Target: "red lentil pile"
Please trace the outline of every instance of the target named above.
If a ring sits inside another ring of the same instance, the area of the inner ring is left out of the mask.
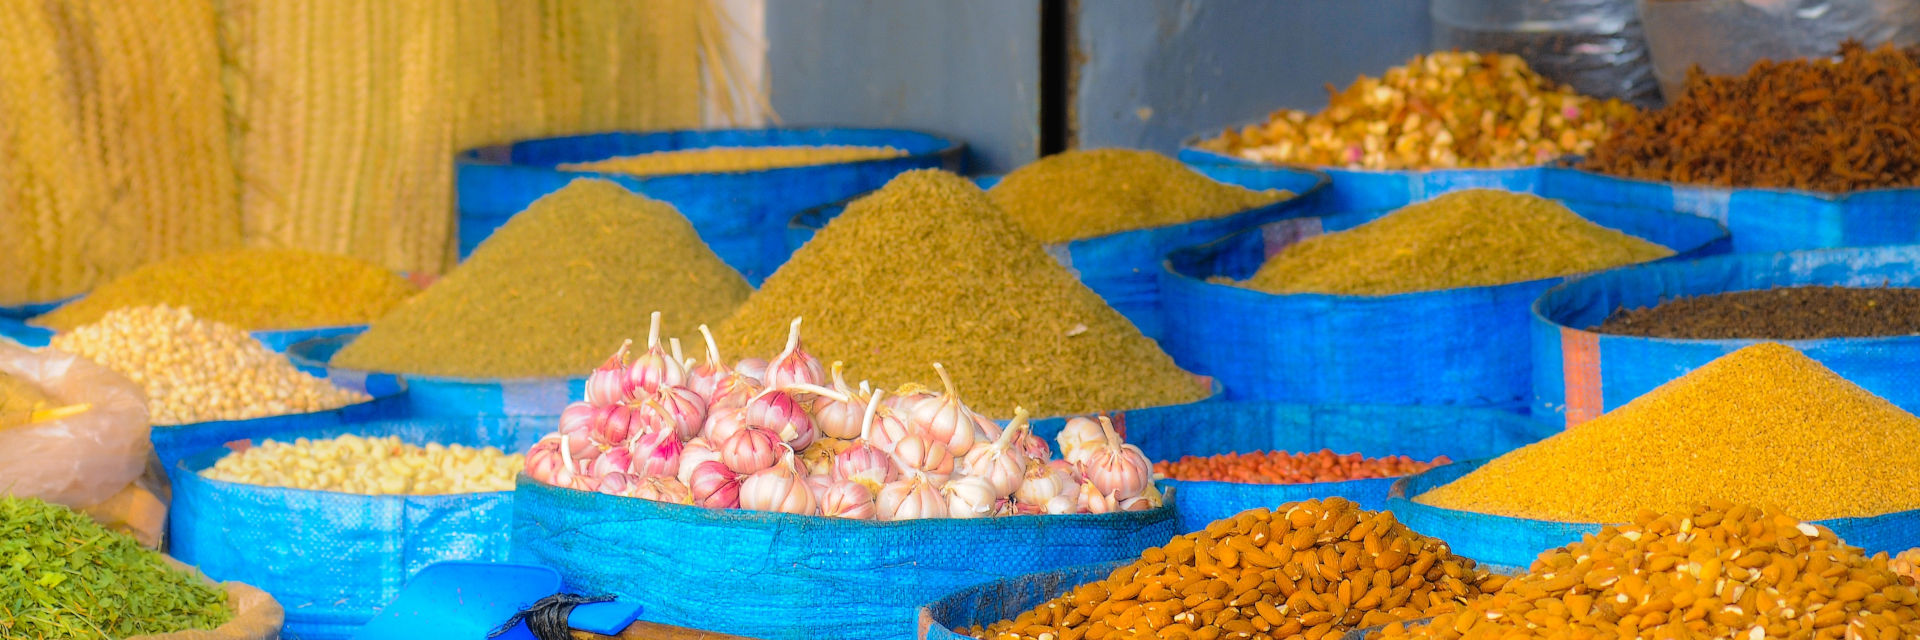
[[[1283,451],[1225,454],[1204,457],[1186,456],[1177,461],[1161,461],[1154,464],[1155,472],[1174,480],[1193,481],[1215,481],[1260,484],[1296,484],[1396,477],[1411,475],[1451,461],[1444,455],[1426,463],[1406,456],[1368,458],[1359,454],[1337,454],[1326,448],[1314,453],[1291,453]]]

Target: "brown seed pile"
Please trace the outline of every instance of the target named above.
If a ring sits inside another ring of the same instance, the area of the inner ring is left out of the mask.
[[[897,148],[831,145],[821,146],[717,147],[656,152],[583,163],[558,164],[560,170],[627,174],[632,175],[659,175],[756,171],[792,167],[855,162],[902,157],[908,153]]]
[[[1768,187],[1840,192],[1889,187],[1920,186],[1920,48],[1898,50],[1889,45],[1873,50],[1852,42],[1841,46],[1839,60],[1761,61],[1739,77],[1711,77],[1691,73],[1682,97],[1618,130],[1596,147],[1584,166],[1598,172],[1639,179],[1731,187]]]
[[[642,197],[606,180],[582,179],[533,203],[490,236],[458,269],[380,321],[338,353],[334,364],[362,370],[479,378],[554,377],[577,376],[605,361],[607,353],[632,335],[646,335],[651,312],[665,312],[664,336],[693,336],[697,325],[718,323],[752,292],[743,278],[714,255],[687,220],[668,204]]]
[[[1151,151],[1116,149],[1068,151],[1049,156],[1009,173],[988,192],[989,198],[1031,235],[1046,243],[1056,243],[1218,217],[1268,205],[1293,196],[1284,190],[1255,191],[1235,185],[1217,182],[1173,159]]]
[[[1104,580],[1089,583],[1009,620],[965,631],[982,640],[1257,639],[1334,639],[1353,629],[1427,616],[1498,589],[1507,579],[1476,569],[1474,561],[1453,556],[1444,542],[1420,536],[1396,521],[1390,512],[1366,512],[1344,498],[1289,503],[1276,512],[1263,508],[1247,511],[1143,553],[1138,561],[1117,569]]]
[[[882,389],[927,378],[930,362],[944,363],[969,407],[993,417],[1011,417],[1017,404],[1041,417],[1186,403],[1204,398],[1208,391],[1124,318],[1055,261],[971,183],[946,171],[922,170],[901,174],[879,191],[857,201],[799,250],[719,329],[728,354],[772,354],[783,350],[792,318],[805,318],[804,348],[826,361],[846,361],[848,380],[871,380]]]
[[[404,278],[376,265],[355,258],[294,249],[240,249],[190,255],[142,266],[92,291],[85,297],[35,319],[33,323],[59,330],[68,330],[97,321],[111,310],[128,307],[165,305],[192,310],[197,317],[248,330],[261,330],[362,325],[377,319],[418,291]]]
[[[1804,286],[1724,293],[1677,299],[1648,308],[1618,309],[1592,331],[1611,334],[1687,339],[1766,339],[1787,340],[1920,334],[1920,288],[1861,288],[1822,286]]]
[[[284,355],[268,349],[244,330],[197,318],[185,309],[160,306],[123,308],[109,312],[98,322],[54,336],[51,347],[87,358],[116,371],[142,386],[148,400],[151,423],[164,426],[219,420],[236,420],[329,410],[372,399],[364,393],[340,388],[295,368]]]
[[[1263,162],[1389,170],[1533,166],[1570,154],[1584,154],[1616,127],[1636,117],[1637,111],[1621,101],[1591,99],[1538,75],[1517,55],[1463,52],[1438,52],[1416,57],[1403,66],[1390,69],[1378,79],[1363,77],[1331,97],[1328,107],[1315,115],[1293,110],[1275,111],[1266,123],[1226,132],[1219,138],[1202,142],[1201,148]]]
[[[1422,624],[1391,624],[1370,639],[1469,640],[1565,639],[1604,640],[1765,640],[1810,639],[1889,640],[1920,637],[1920,599],[1911,582],[1890,570],[1884,554],[1872,558],[1837,538],[1831,531],[1776,512],[1717,501],[1696,508],[1666,513],[1642,512],[1627,525],[1609,526],[1598,535],[1540,555],[1527,575],[1512,579],[1496,593]]]
[[[1238,285],[1272,293],[1311,293],[1357,295],[1386,295],[1453,288],[1496,285],[1569,275],[1673,256],[1671,249],[1587,221],[1555,201],[1532,195],[1495,190],[1475,189],[1449,193],[1402,209],[1346,231],[1309,238],[1276,252],[1255,275]]]
[[[1912,464],[1913,451],[1920,451],[1920,419],[1853,384],[1790,347],[1765,342],[1731,353],[1593,420],[1493,460],[1465,476],[1414,498],[1418,502],[1448,508],[1544,520],[1608,523],[1629,522],[1639,510],[1682,511],[1710,499],[1773,505],[1805,519],[1869,516],[1920,508],[1920,467]]]

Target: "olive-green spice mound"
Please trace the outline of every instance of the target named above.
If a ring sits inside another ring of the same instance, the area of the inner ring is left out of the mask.
[[[1009,173],[988,192],[989,198],[1031,235],[1049,244],[1219,217],[1278,202],[1294,195],[1283,190],[1256,191],[1214,180],[1173,159],[1150,151],[1115,149],[1069,151],[1047,157]]]
[[[607,180],[582,179],[533,203],[490,236],[459,268],[384,318],[339,352],[333,363],[354,369],[473,378],[561,377],[585,375],[628,338],[647,335],[650,313],[663,311],[663,336],[693,336],[696,325],[724,320],[752,291],[743,278],[714,255],[685,218],[668,204],[638,196]]]
[[[143,548],[129,536],[108,530],[82,514],[35,499],[0,496],[0,638],[117,639],[137,635],[213,629],[233,619],[223,591],[193,575],[168,567],[159,553]]]
[[[418,291],[415,286],[400,276],[377,265],[356,258],[302,250],[253,248],[218,251],[189,255],[142,266],[92,291],[86,296],[35,319],[33,323],[64,332],[100,321],[108,312],[127,307],[164,306],[187,308],[197,317],[246,330],[265,330],[360,325],[378,318]]]
[[[1404,208],[1346,231],[1308,238],[1273,255],[1254,276],[1238,285],[1272,293],[1309,293],[1355,295],[1386,295],[1464,287],[1489,286],[1562,276],[1654,260],[1675,254],[1669,248],[1587,221],[1558,202],[1533,195],[1475,188],[1451,193]]]
[[[1555,521],[1614,523],[1631,521],[1638,510],[1685,511],[1694,503],[1716,500],[1772,505],[1795,517],[1807,520],[1876,515],[1920,508],[1920,467],[1913,463],[1913,453],[1920,450],[1920,418],[1851,383],[1792,347],[1764,342],[1726,355],[1621,407],[1540,442],[1509,453],[1448,484],[1416,497],[1414,501],[1448,508]]]
[[[902,173],[881,190],[855,202],[773,274],[718,332],[730,355],[776,354],[783,348],[792,317],[804,317],[803,345],[825,361],[845,360],[848,380],[868,379],[885,388],[934,377],[930,363],[939,362],[951,373],[966,404],[990,416],[1007,417],[1020,405],[1041,416],[1185,403],[1203,398],[1207,391],[1131,324],[1050,257],[1038,242],[1024,233],[967,180],[934,169]]]

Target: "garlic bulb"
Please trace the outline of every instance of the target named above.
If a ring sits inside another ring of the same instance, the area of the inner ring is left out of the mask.
[[[890,521],[948,517],[947,500],[924,474],[914,473],[907,478],[885,485],[876,497],[877,517],[881,520]]]
[[[944,444],[936,442],[917,434],[913,434],[895,443],[892,452],[902,468],[916,470],[924,473],[937,482],[945,482],[952,473],[955,460]]]
[[[684,443],[681,451],[679,468],[675,475],[676,479],[689,486],[693,485],[692,472],[697,465],[706,462],[718,462],[720,458],[719,454],[705,438],[697,437]]]
[[[597,492],[619,496],[631,496],[631,492],[642,482],[638,477],[623,472],[613,471],[601,475]]]
[[[707,418],[707,405],[705,399],[693,390],[683,386],[670,386],[664,388],[651,398],[647,399],[640,407],[640,416],[644,422],[655,428],[671,427],[683,441],[699,434],[705,426]]]
[[[797,470],[793,450],[787,447],[778,463],[753,473],[740,483],[740,503],[743,508],[765,511],[809,515],[817,513],[817,506],[812,493]]]
[[[1080,486],[1081,492],[1078,498],[1079,508],[1089,513],[1098,514],[1111,513],[1119,510],[1119,501],[1110,494],[1103,494],[1091,483],[1087,483]]]
[[[655,477],[642,480],[627,494],[632,497],[673,504],[692,505],[693,501],[690,489],[676,479],[668,477]]]
[[[981,477],[991,484],[1000,497],[1012,495],[1025,480],[1029,459],[1023,451],[1014,445],[1020,435],[1030,429],[1027,410],[1016,406],[1016,417],[1002,433],[999,439],[986,445],[975,447],[966,454],[964,462],[968,475]]]
[[[944,444],[955,457],[962,456],[972,449],[977,440],[976,427],[971,412],[962,404],[949,375],[941,364],[934,362],[933,367],[942,380],[945,390],[944,395],[930,396],[917,402],[908,412],[908,421],[924,430],[933,440]]]
[[[753,426],[748,426],[741,429],[721,444],[720,455],[721,461],[734,471],[743,474],[750,474],[774,466],[778,460],[780,448],[784,446],[776,435],[765,429]]]
[[[947,483],[941,492],[947,498],[948,518],[971,518],[990,517],[997,502],[1001,496],[997,494],[997,490],[989,481],[977,476],[964,476]]]
[[[824,436],[852,440],[860,436],[867,398],[859,395],[847,385],[842,374],[843,362],[835,361],[831,368],[834,396],[816,393],[812,410],[817,428]]]
[[[767,387],[776,389],[795,384],[820,385],[826,382],[824,370],[820,360],[804,351],[800,342],[801,318],[796,317],[791,323],[789,336],[785,350],[768,363],[766,375]],[[801,400],[809,399],[803,396]]]
[[[630,394],[649,396],[668,386],[684,385],[687,373],[681,361],[672,358],[664,349],[659,337],[661,312],[656,311],[651,314],[651,319],[647,351],[637,358],[628,370]]]
[[[860,482],[845,480],[836,480],[827,486],[821,499],[821,514],[830,517],[864,520],[876,520],[878,511],[873,490],[866,484]]]
[[[1122,500],[1142,494],[1151,484],[1152,464],[1136,446],[1125,444],[1120,438],[1108,419],[1104,416],[1099,419],[1106,435],[1106,443],[1082,449],[1088,453],[1080,463],[1082,473],[1099,492]]]
[[[739,475],[718,461],[712,461],[698,464],[690,474],[691,481],[687,483],[691,491],[691,495],[697,505],[715,509],[736,508],[740,506],[739,494],[741,486]]]
[[[631,451],[631,465],[628,471],[643,478],[662,477],[672,478],[678,475],[680,459],[684,446],[672,429],[661,429],[640,434],[625,448]]]
[[[585,390],[585,402],[593,406],[608,406],[626,401],[632,388],[624,360],[632,344],[632,340],[626,340],[612,356],[602,365],[590,373]]]
[[[770,386],[748,402],[742,413],[742,419],[746,424],[765,428],[780,436],[781,440],[797,450],[806,449],[818,436],[813,420],[792,392],[786,389]]]
[[[1063,458],[1070,462],[1080,463],[1089,452],[1089,448],[1106,444],[1106,438],[1099,422],[1085,417],[1076,417],[1068,420],[1060,433],[1056,438]]]

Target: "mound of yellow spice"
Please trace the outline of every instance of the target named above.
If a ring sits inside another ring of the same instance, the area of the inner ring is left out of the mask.
[[[971,183],[946,171],[921,170],[901,174],[879,191],[855,202],[784,264],[720,329],[728,354],[780,353],[793,317],[805,318],[804,347],[825,361],[845,360],[848,380],[868,379],[885,388],[932,377],[931,362],[942,362],[970,407],[993,417],[1010,417],[1016,404],[1044,416],[1166,405],[1200,400],[1208,391],[1124,318],[1055,261]]]
[[[1393,623],[1369,640],[1695,639],[1772,640],[1825,638],[1858,640],[1920,637],[1920,598],[1911,582],[1892,571],[1884,554],[1871,556],[1837,538],[1833,532],[1769,510],[1717,501],[1694,508],[1658,514],[1644,510],[1629,524],[1611,526],[1579,542],[1541,554],[1526,575],[1512,579],[1493,595],[1464,603],[1460,611],[1441,613],[1429,623]]]
[[[1454,481],[1414,498],[1418,502],[1440,507],[1543,520],[1610,523],[1630,521],[1639,510],[1677,511],[1711,499],[1775,506],[1796,517],[1811,520],[1875,515],[1920,508],[1920,468],[1912,463],[1913,452],[1920,451],[1920,418],[1853,384],[1793,348],[1765,342],[1728,354],[1615,410],[1542,441],[1507,454]]]
[[[1659,259],[1675,253],[1666,247],[1589,222],[1557,202],[1533,195],[1494,190],[1476,189],[1449,193],[1402,209],[1345,231],[1307,238],[1276,253],[1251,277],[1238,285],[1272,293],[1309,293],[1355,295],[1386,295],[1453,288],[1498,285],[1574,274]]]
[[[650,313],[664,311],[666,336],[689,336],[697,325],[721,321],[752,292],[745,280],[712,252],[685,218],[668,204],[639,196],[607,180],[581,179],[533,203],[490,236],[459,268],[378,322],[336,355],[335,365],[364,370],[475,378],[576,377],[598,365],[628,337],[647,334]]]
[[[1068,151],[1043,158],[1008,174],[988,191],[989,198],[1031,235],[1046,243],[1058,243],[1134,230],[1220,217],[1278,202],[1294,195],[1282,190],[1256,191],[1214,180],[1173,159],[1151,151],[1116,149]]]
[[[632,175],[662,175],[756,171],[793,167],[856,162],[907,156],[907,151],[889,147],[829,145],[821,146],[717,147],[654,152],[582,163],[569,163],[557,165],[560,170],[627,174]]]
[[[259,249],[229,250],[195,254],[144,265],[101,286],[84,297],[35,319],[33,323],[63,332],[97,322],[109,312],[121,308],[162,305],[189,309],[198,317],[246,330],[263,330],[362,325],[378,318],[418,291],[409,281],[375,264],[350,257],[293,249]]]

